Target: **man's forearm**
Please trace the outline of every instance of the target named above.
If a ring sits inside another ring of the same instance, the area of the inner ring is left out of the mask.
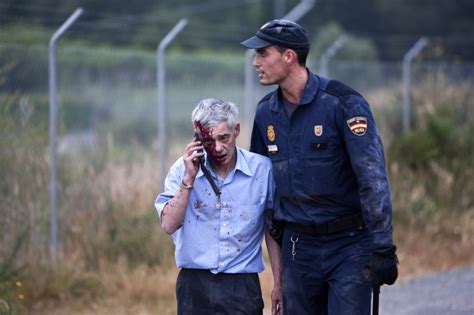
[[[169,234],[173,233],[181,226],[184,219],[185,213],[186,208],[189,201],[191,191],[182,187],[180,187],[176,194],[165,206],[162,212],[161,219],[161,226],[164,231]]]

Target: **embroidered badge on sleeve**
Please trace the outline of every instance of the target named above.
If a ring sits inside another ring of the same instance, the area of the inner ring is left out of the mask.
[[[348,126],[353,134],[358,136],[362,136],[366,133],[368,126],[367,117],[359,116],[356,117],[352,117],[346,121]]]

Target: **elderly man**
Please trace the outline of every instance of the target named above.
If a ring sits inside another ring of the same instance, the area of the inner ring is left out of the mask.
[[[178,314],[262,314],[263,302],[258,275],[264,268],[261,244],[265,233],[266,241],[274,276],[274,288],[272,292],[272,308],[274,312],[280,309],[282,299],[280,261],[280,251],[278,246],[265,230],[265,211],[273,209],[273,182],[270,159],[235,146],[240,130],[240,125],[237,119],[238,111],[234,104],[213,98],[201,101],[192,112],[192,120],[196,133],[195,139],[186,146],[183,155],[172,166],[165,180],[165,191],[158,196],[155,202],[163,230],[172,235],[175,245],[175,255],[177,266],[181,268],[176,285],[176,290]]]

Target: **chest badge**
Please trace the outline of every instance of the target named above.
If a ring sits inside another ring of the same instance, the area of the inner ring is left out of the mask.
[[[276,134],[275,136],[275,131],[273,125],[269,124],[267,127],[267,136],[270,142],[272,142],[275,140]]]
[[[323,126],[321,125],[315,125],[314,128],[314,134],[319,137],[320,136],[323,134]]]
[[[367,117],[359,116],[355,117],[353,117],[347,120],[347,124],[351,131],[354,135],[361,136],[365,135],[366,131],[367,131],[368,125]]]

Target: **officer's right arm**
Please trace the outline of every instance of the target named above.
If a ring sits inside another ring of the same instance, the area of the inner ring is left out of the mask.
[[[263,155],[268,156],[268,151],[262,137],[260,130],[256,121],[255,119],[253,126],[251,137],[250,151]]]

